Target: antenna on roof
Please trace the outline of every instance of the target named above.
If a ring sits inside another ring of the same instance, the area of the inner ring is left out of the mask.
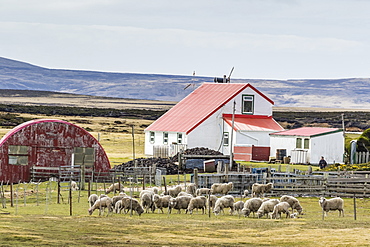
[[[222,78],[215,77],[214,79],[214,82],[219,83],[230,83],[231,75],[234,69],[234,68],[233,66],[230,72],[229,77],[226,77],[226,75],[222,76],[224,77]]]
[[[193,71],[193,72],[192,76],[193,74],[192,81],[192,82],[187,85],[184,89],[184,90],[188,88],[188,87],[192,85],[194,89],[195,85],[194,79],[195,73],[195,71]]]

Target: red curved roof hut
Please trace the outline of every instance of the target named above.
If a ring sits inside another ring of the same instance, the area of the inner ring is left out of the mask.
[[[17,126],[6,134],[0,141],[0,181],[12,183],[21,182],[27,182],[31,180],[31,169],[35,167],[37,168],[48,167],[54,168],[55,173],[60,166],[74,166],[81,165],[91,171],[98,172],[109,172],[110,168],[110,164],[107,156],[104,150],[97,140],[88,132],[84,129],[71,123],[65,121],[52,119],[42,119],[29,121]]]

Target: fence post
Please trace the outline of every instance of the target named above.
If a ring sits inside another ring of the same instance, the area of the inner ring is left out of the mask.
[[[194,171],[194,182],[196,186],[196,188],[199,188],[198,171],[198,168],[195,168]]]
[[[72,191],[71,180],[70,182],[69,191],[69,195],[70,209],[70,216],[72,216]]]
[[[10,186],[10,195],[11,207],[14,207],[13,198],[13,183],[11,183]]]
[[[354,220],[358,219],[357,218],[356,205],[356,197],[355,193],[353,198],[354,202]]]

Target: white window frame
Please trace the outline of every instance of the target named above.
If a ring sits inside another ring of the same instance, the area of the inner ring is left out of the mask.
[[[251,116],[254,112],[254,95],[242,95],[242,114],[251,114]],[[245,111],[245,105],[248,101],[249,104],[251,104],[251,108],[250,111]]]

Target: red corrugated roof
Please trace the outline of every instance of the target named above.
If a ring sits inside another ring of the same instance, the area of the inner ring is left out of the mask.
[[[322,135],[332,133],[341,131],[340,129],[336,128],[315,127],[314,127],[304,127],[300,128],[294,129],[273,133],[269,135],[289,136],[305,136],[310,137],[318,135]]]
[[[181,132],[189,133],[204,121],[246,88],[249,87],[258,93],[272,104],[275,103],[249,84],[233,83],[204,83],[190,94],[182,100],[148,127],[145,131],[158,131]]]
[[[254,131],[280,131],[285,130],[271,117],[273,116],[251,115],[235,115],[234,118],[234,129],[235,131],[239,130]],[[223,117],[226,122],[231,126],[232,126],[232,114],[224,114]]]

